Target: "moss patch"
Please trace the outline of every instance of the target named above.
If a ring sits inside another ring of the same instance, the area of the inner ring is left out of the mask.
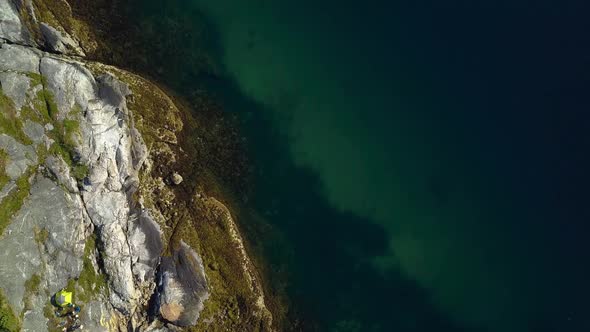
[[[4,150],[0,150],[0,189],[4,187],[9,181],[10,179],[7,175],[5,170],[8,160],[9,160],[8,155]]]
[[[1,289],[0,290],[0,332],[13,332],[20,331],[20,322],[18,318],[14,313]]]
[[[26,135],[23,130],[23,126],[22,122],[17,115],[15,106],[12,100],[8,97],[0,90],[0,133],[3,133],[14,138],[22,144],[29,145],[33,143]]]
[[[81,164],[77,164],[72,167],[71,175],[78,180],[82,180],[88,176],[89,172],[89,167],[86,165]]]
[[[45,243],[49,237],[49,233],[47,229],[44,228],[42,229],[35,228],[34,231],[34,237],[37,244],[41,245]]]
[[[86,51],[96,48],[96,43],[94,35],[86,23],[78,20],[73,17],[70,5],[64,0],[33,0],[32,2],[36,17],[38,21],[47,23],[53,27],[69,34],[79,40],[82,48]],[[21,11],[21,17],[23,17],[27,26],[35,38],[41,40],[41,34],[39,26],[34,21],[29,13],[23,8]]]
[[[96,272],[92,263],[91,258],[95,251],[96,245],[96,237],[93,233],[87,240],[85,246],[85,251],[83,261],[83,268],[77,281],[78,289],[78,299],[83,302],[87,303],[96,298],[96,295],[107,291],[108,287],[106,275]]]
[[[0,202],[0,234],[1,236],[6,228],[7,228],[11,221],[11,219],[21,208],[25,200],[28,196],[30,192],[30,186],[29,179],[33,172],[32,168],[28,168],[30,169],[16,181],[16,188]]]
[[[24,313],[29,310],[33,309],[33,297],[39,295],[41,281],[41,277],[37,274],[33,274],[25,283],[24,303],[24,307],[20,317],[24,317]]]
[[[37,73],[29,72],[25,73],[30,79],[32,81],[30,82],[31,87],[34,87],[40,85],[45,86],[46,84],[46,79],[41,75]]]
[[[89,171],[88,166],[77,162],[75,156],[75,147],[78,143],[77,140],[80,135],[80,123],[79,118],[83,115],[80,106],[76,105],[67,115],[66,119],[60,122],[58,118],[59,111],[52,94],[45,88],[39,92],[35,104],[35,110],[27,109],[27,115],[42,123],[50,123],[54,128],[47,134],[54,142],[47,152],[52,155],[61,157],[71,169],[71,174],[78,180],[82,180],[87,176]]]

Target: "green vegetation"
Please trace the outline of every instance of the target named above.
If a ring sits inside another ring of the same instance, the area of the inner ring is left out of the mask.
[[[50,91],[44,88],[44,89],[40,91],[40,92],[45,103],[45,107],[47,114],[47,115],[54,123],[57,119],[57,115],[58,117],[59,111],[57,105],[55,102],[54,98]]]
[[[26,72],[28,73],[24,73],[31,79],[31,86],[34,87],[40,85],[45,86],[46,84],[46,79],[41,75],[37,73],[30,72]]]
[[[1,289],[0,290],[0,332],[13,332],[20,331],[20,322],[18,318],[14,313]]]
[[[20,177],[16,182],[16,188],[0,202],[0,234],[1,236],[10,223],[12,216],[18,212],[22,206],[26,197],[28,197],[30,190],[30,186],[29,179],[33,172],[33,168],[29,168],[27,172]]]
[[[7,175],[5,171],[6,165],[8,161],[8,155],[4,150],[0,150],[0,189],[4,187],[9,181],[10,179]]]
[[[25,283],[24,306],[23,310],[21,313],[21,317],[23,317],[25,312],[29,310],[33,309],[33,297],[39,294],[41,281],[41,277],[37,274],[33,274],[30,279],[28,279]]]
[[[75,135],[79,134],[80,132],[80,124],[78,120],[64,119],[63,124],[64,142],[69,146],[74,146],[75,144]]]
[[[34,231],[34,236],[36,243],[40,245],[44,243],[45,243],[49,236],[49,232],[45,228],[41,229],[35,228]]]
[[[96,236],[93,234],[87,239],[85,247],[85,252],[83,260],[83,268],[77,281],[78,289],[78,297],[75,299],[87,303],[94,299],[96,295],[107,290],[108,288],[106,277],[104,274],[98,273],[95,270],[90,257],[94,254],[96,246]]]
[[[25,134],[23,130],[23,125],[21,120],[17,116],[15,106],[13,102],[10,98],[3,94],[0,89],[0,132],[8,135],[14,138],[23,144],[28,145],[32,144],[32,142]]]
[[[25,290],[32,293],[37,294],[39,293],[39,289],[41,281],[41,277],[37,274],[33,274],[30,279],[25,282]]]
[[[38,100],[35,104],[37,112],[31,110],[27,113],[32,114],[42,123],[49,123],[54,127],[48,135],[55,141],[50,147],[48,152],[53,155],[61,157],[71,169],[73,176],[78,180],[83,180],[88,174],[88,166],[75,162],[74,153],[74,149],[77,143],[76,138],[80,133],[80,122],[76,119],[81,116],[82,110],[78,104],[69,112],[68,117],[62,122],[58,121],[58,108],[51,93],[48,90],[44,89],[38,93]]]
[[[89,168],[87,165],[81,164],[77,164],[72,167],[71,175],[76,179],[78,180],[82,180],[88,176],[89,172]]]
[[[73,302],[79,305],[89,302],[96,298],[97,295],[108,291],[108,287],[106,275],[96,272],[90,256],[94,255],[96,247],[96,237],[93,233],[86,241],[83,260],[83,268],[78,278],[69,280],[65,288],[64,289],[73,293]],[[53,315],[53,309],[49,310],[46,309],[51,316]]]

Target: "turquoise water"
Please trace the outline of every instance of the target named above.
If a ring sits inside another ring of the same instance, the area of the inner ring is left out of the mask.
[[[590,210],[587,201],[589,136],[588,91],[590,81],[587,6],[582,1],[559,5],[544,1],[364,1],[269,1],[189,0],[141,5],[139,19],[157,21],[163,28],[152,33],[167,35],[175,21],[185,25],[187,41],[176,45],[181,54],[208,53],[213,61],[204,69],[189,62],[161,63],[169,71],[168,84],[209,89],[225,106],[226,111],[238,115],[253,164],[254,184],[250,207],[276,230],[270,235],[256,230],[255,217],[245,217],[278,280],[287,281],[287,292],[293,303],[290,319],[293,329],[334,331],[590,331],[588,249],[585,238]]]

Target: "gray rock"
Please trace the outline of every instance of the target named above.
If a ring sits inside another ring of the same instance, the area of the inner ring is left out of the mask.
[[[84,52],[78,43],[68,34],[64,32],[59,31],[53,27],[45,23],[40,23],[39,27],[45,41],[46,46],[51,50],[58,53],[67,54],[72,54],[80,56],[85,56]]]
[[[39,67],[40,53],[31,48],[18,45],[0,44],[0,71],[26,72],[39,73]],[[1,2],[6,0],[0,0]]]
[[[13,138],[5,134],[0,134],[0,149],[4,150],[8,154],[9,160],[5,169],[7,175],[14,180],[18,179],[27,169],[30,166],[37,165],[37,155],[34,146],[27,146],[20,143]]]
[[[146,162],[148,158],[148,150],[142,137],[138,130],[136,128],[132,127],[130,132],[132,140],[132,148],[133,168],[137,173]]]
[[[17,109],[20,110],[25,103],[27,96],[27,92],[30,86],[30,78],[25,75],[13,72],[0,72],[0,84],[3,93],[11,99],[14,103]]]
[[[74,154],[90,169],[81,191],[71,175],[71,169],[61,157],[48,155],[43,166],[39,164],[36,149],[43,145],[48,148],[55,142],[45,134],[55,126],[24,119],[23,130],[34,144],[27,146],[4,134],[0,134],[0,148],[8,153],[6,171],[11,180],[0,192],[0,200],[15,191],[15,181],[33,167],[49,171],[54,177],[35,176],[29,196],[0,239],[0,287],[7,295],[14,310],[20,313],[24,306],[25,295],[34,308],[25,312],[24,329],[31,331],[47,331],[43,309],[48,294],[52,294],[80,275],[86,237],[93,229],[98,237],[97,257],[91,259],[99,270],[107,274],[108,290],[85,305],[81,318],[89,331],[114,330],[129,326],[142,330],[150,329],[145,308],[159,279],[161,311],[169,321],[180,326],[195,324],[205,300],[209,295],[202,262],[199,256],[183,242],[179,250],[162,262],[158,280],[155,276],[163,252],[162,231],[151,215],[134,201],[133,195],[139,184],[138,172],[145,163],[149,163],[148,151],[140,134],[134,127],[132,117],[127,107],[127,97],[131,92],[128,86],[109,73],[95,77],[84,62],[56,54],[49,54],[28,46],[34,44],[20,20],[14,4],[18,1],[0,0],[0,37],[11,42],[0,41],[0,81],[3,91],[19,109],[26,105],[33,106],[38,93],[43,87],[50,92],[58,110],[56,122],[75,116],[80,125],[74,141]],[[54,52],[82,55],[74,38],[42,22],[40,28],[47,46]],[[24,283],[35,274],[40,275],[42,291],[37,294],[25,294]],[[42,74],[45,84],[33,86],[28,73]],[[177,331],[177,326],[151,325],[152,330]],[[183,178],[176,173],[170,181],[179,185]],[[83,112],[71,113],[79,107]],[[177,317],[171,316],[179,308]]]
[[[24,123],[23,130],[26,135],[35,143],[37,144],[43,142],[45,135],[45,127],[35,122],[28,120],[27,119]]]
[[[158,224],[148,215],[146,211],[143,211],[132,224],[128,235],[133,261],[133,272],[136,279],[142,282],[155,279],[155,271],[160,259],[163,249],[162,236],[162,232]]]
[[[113,76],[108,74],[103,74],[96,79],[99,84],[99,97],[106,103],[111,106],[115,108],[121,108],[125,107],[126,100],[126,96],[130,95],[131,92],[128,86]]]
[[[107,307],[105,302],[93,301],[84,305],[84,310],[80,314],[80,319],[84,326],[84,330],[91,331],[102,332],[106,332],[110,330],[106,327],[99,324],[102,322],[108,322],[112,316],[110,311]]]
[[[52,175],[56,177],[57,181],[65,187],[69,192],[73,193],[77,193],[78,189],[76,180],[70,175],[70,169],[66,162],[60,157],[51,155],[47,157],[45,164]]]
[[[84,110],[88,108],[90,100],[97,99],[97,87],[94,78],[89,70],[80,63],[46,55],[41,60],[39,66],[41,74],[46,78],[47,82],[46,86],[53,96],[59,112],[58,120],[62,121],[69,112],[77,105]]]
[[[28,299],[31,305],[31,309],[26,311],[24,314],[23,321],[22,331],[47,331],[47,323],[48,321],[43,312],[44,307],[47,301],[47,298],[43,292],[38,294],[31,294]]]
[[[178,326],[188,326],[196,324],[203,306],[203,302],[209,297],[209,293],[202,260],[198,254],[185,243],[181,241],[180,248],[174,252],[173,257],[162,257],[161,269],[159,277],[160,299],[160,313],[164,319]]]
[[[83,215],[83,207],[79,196],[67,193],[50,180],[41,176],[37,176],[32,184],[30,197],[26,200],[23,207],[6,230],[0,242],[0,285],[15,310],[20,313],[24,305],[23,299],[25,294],[24,284],[34,273],[40,276],[45,289],[51,294],[64,287],[69,279],[77,277],[81,270],[87,224]],[[46,230],[47,237],[37,236],[42,229]],[[30,315],[43,315],[42,311]],[[44,304],[48,298],[44,298]]]
[[[18,12],[12,1],[8,0],[0,0],[0,38],[8,40],[14,43],[20,43],[25,44],[29,43],[30,38],[28,33],[21,22]]]
[[[9,181],[0,191],[0,202],[12,192],[16,187],[16,185],[14,181]]]

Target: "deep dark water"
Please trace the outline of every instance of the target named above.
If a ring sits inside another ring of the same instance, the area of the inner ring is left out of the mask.
[[[284,288],[293,303],[288,319],[293,329],[340,331],[590,331],[588,247],[590,143],[590,20],[590,6],[582,1],[366,1],[273,1],[186,0],[182,1],[130,1],[132,16],[155,53],[142,67],[186,95],[203,88],[217,97],[231,114],[238,114],[253,165],[252,194],[247,204],[253,213],[241,217],[256,247],[266,256],[273,285]],[[270,223],[272,232],[259,225]]]

